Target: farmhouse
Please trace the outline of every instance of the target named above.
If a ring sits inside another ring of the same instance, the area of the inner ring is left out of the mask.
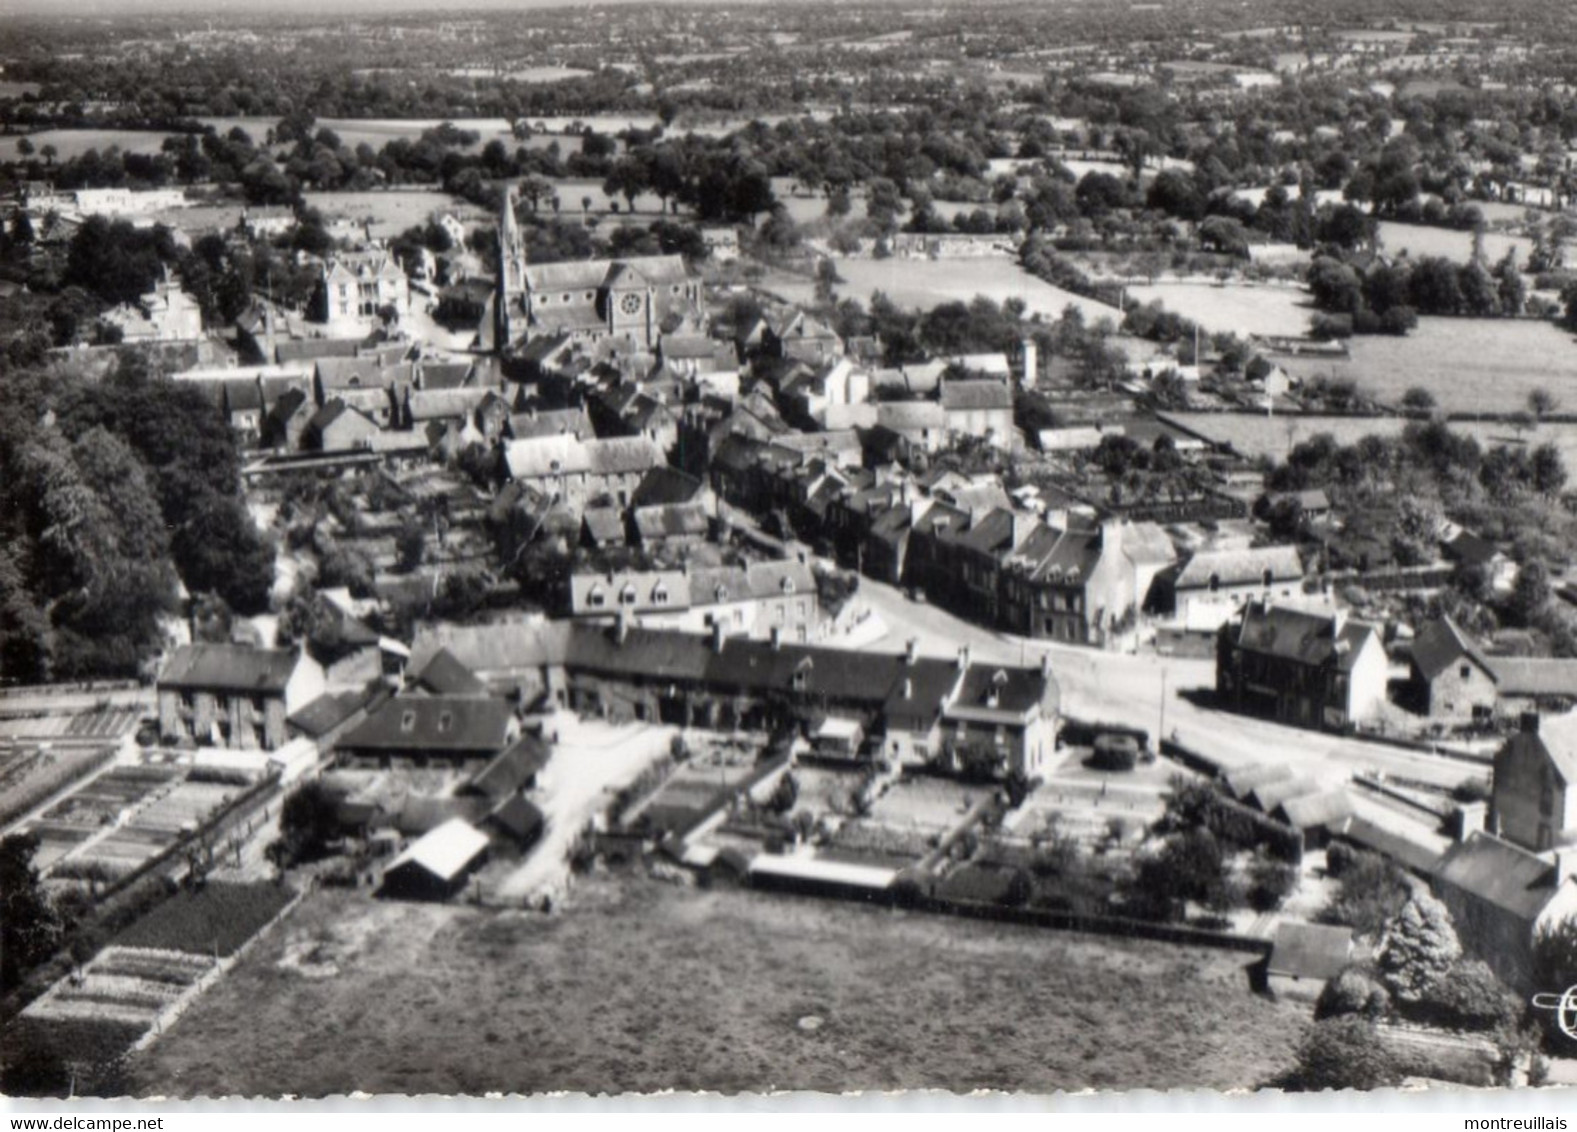
[[[1350,727],[1373,715],[1385,699],[1389,664],[1378,632],[1371,626],[1346,621],[1343,614],[1325,616],[1255,601],[1246,606],[1238,618],[1222,625],[1217,638],[1217,695],[1226,706],[1300,726],[1334,730]]]
[[[303,652],[289,649],[264,649],[230,644],[196,644],[178,647],[163,668],[157,683],[160,734],[167,742],[189,741],[204,745],[273,750],[288,741],[287,718],[325,692],[323,668]]]

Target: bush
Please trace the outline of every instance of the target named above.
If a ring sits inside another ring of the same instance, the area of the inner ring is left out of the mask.
[[[1408,1020],[1444,1028],[1482,1032],[1496,1031],[1514,1026],[1522,1012],[1522,1004],[1481,960],[1460,960],[1413,1001],[1399,1003],[1399,1013]]]
[[[1357,1015],[1369,1020],[1377,1020],[1387,1014],[1390,1008],[1390,996],[1384,987],[1366,971],[1359,967],[1349,967],[1327,983],[1316,1002],[1314,1016],[1317,1021],[1327,1018]]]
[[[1247,899],[1250,907],[1259,912],[1269,912],[1280,908],[1288,896],[1298,888],[1299,872],[1295,867],[1257,852],[1250,866]]]
[[[1362,1018],[1349,1015],[1318,1021],[1309,1031],[1300,1047],[1295,1066],[1279,1084],[1293,1091],[1312,1091],[1352,1089],[1369,1090],[1395,1086],[1401,1079],[1394,1060],[1372,1023]]]
[[[1132,736],[1118,735],[1102,735],[1096,740],[1090,765],[1098,769],[1117,772],[1131,771],[1137,766],[1139,751],[1138,744]]]
[[[1354,851],[1351,858],[1339,867],[1340,887],[1318,917],[1323,922],[1351,926],[1357,936],[1377,939],[1392,919],[1399,914],[1413,891],[1404,872],[1390,860],[1370,852]]]

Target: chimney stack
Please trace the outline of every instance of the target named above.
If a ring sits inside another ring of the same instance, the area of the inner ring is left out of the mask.
[[[1049,652],[1042,652],[1040,659],[1040,671],[1042,678],[1050,680],[1052,673],[1051,657]]]
[[[618,612],[615,628],[615,640],[622,645],[628,637],[630,626],[630,620],[627,607],[621,607]]]
[[[968,645],[961,645],[958,651],[957,658],[957,666],[960,671],[966,670],[969,666],[970,662],[970,649]]]
[[[916,663],[918,639],[913,636],[906,641],[905,660],[905,665],[912,666]]]
[[[774,626],[771,630],[771,646],[774,651],[780,651],[782,644],[782,628],[778,626]]]
[[[1023,358],[1022,379],[1022,384],[1025,389],[1033,389],[1038,381],[1038,348],[1033,338],[1025,338],[1022,343]]]
[[[712,648],[715,653],[722,653],[725,638],[723,622],[719,619],[715,619],[712,624],[711,640]]]

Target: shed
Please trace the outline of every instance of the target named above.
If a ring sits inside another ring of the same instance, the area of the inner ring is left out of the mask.
[[[451,897],[462,889],[468,877],[484,861],[488,845],[488,837],[462,819],[454,818],[442,824],[413,843],[391,861],[384,874],[382,894],[394,898],[443,900]]]
[[[1342,926],[1312,924],[1299,921],[1283,921],[1276,929],[1270,952],[1263,963],[1261,988],[1275,996],[1312,1001],[1317,998],[1329,980],[1334,978],[1351,962],[1353,942],[1351,928]]]

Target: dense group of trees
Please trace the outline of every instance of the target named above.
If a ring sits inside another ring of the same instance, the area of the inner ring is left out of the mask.
[[[1416,325],[1419,315],[1490,317],[1516,317],[1523,312],[1528,290],[1511,251],[1490,269],[1476,257],[1461,265],[1443,257],[1403,258],[1387,261],[1374,258],[1365,268],[1332,256],[1317,258],[1306,276],[1313,301],[1322,314],[1315,317],[1314,334],[1323,337],[1342,337],[1354,333],[1405,334]]]
[[[162,643],[161,617],[176,610],[177,580],[193,593],[213,593],[241,612],[266,609],[273,570],[273,548],[258,532],[242,500],[235,442],[225,421],[199,392],[150,375],[130,359],[111,377],[95,384],[70,369],[14,371],[4,377],[8,411],[0,419],[0,666],[7,680],[136,675]]]

